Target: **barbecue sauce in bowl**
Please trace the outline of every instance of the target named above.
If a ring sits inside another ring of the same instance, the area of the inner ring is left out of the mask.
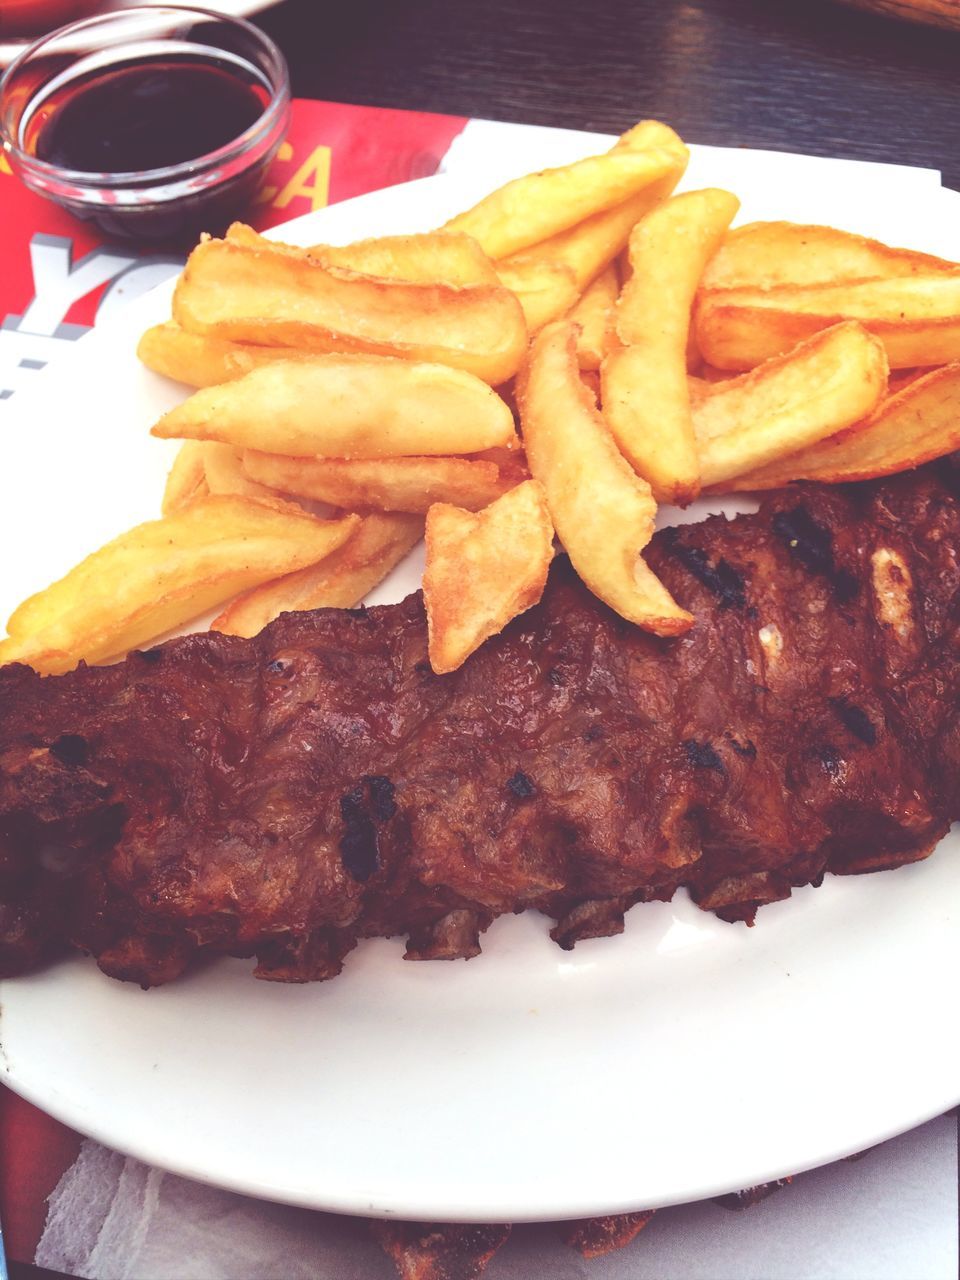
[[[99,71],[67,84],[49,96],[31,118],[23,139],[26,151],[59,168],[89,173],[122,173],[165,168],[196,159],[225,147],[258,121],[270,97],[262,80],[237,67],[184,58]]]
[[[283,57],[270,38],[249,23],[204,10],[160,5],[124,9],[72,24],[30,46],[0,78],[0,141],[12,168],[28,186],[82,218],[94,220],[109,238],[135,239],[182,249],[203,232],[219,233],[256,198],[267,169],[286,133],[290,108],[289,78]]]

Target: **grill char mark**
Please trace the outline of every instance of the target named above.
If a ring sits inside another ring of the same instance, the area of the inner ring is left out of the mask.
[[[848,603],[856,597],[859,591],[857,579],[847,570],[836,567],[831,531],[812,517],[807,506],[798,505],[787,511],[778,512],[773,521],[773,530],[792,556],[811,573],[825,577],[832,585],[836,598],[842,603]]]
[[[682,540],[680,530],[669,529],[664,532],[664,545],[668,552],[717,598],[721,608],[743,609],[746,604],[746,583],[744,577],[722,557],[714,564],[702,549],[689,545]]]

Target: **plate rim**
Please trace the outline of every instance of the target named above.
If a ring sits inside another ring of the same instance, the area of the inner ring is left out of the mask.
[[[320,1198],[308,1188],[298,1193],[242,1178],[232,1181],[222,1173],[213,1174],[189,1160],[178,1162],[150,1152],[149,1145],[117,1138],[106,1125],[86,1121],[71,1110],[68,1104],[30,1087],[29,1082],[20,1079],[5,1057],[0,1044],[0,1080],[13,1091],[81,1133],[112,1148],[180,1176],[258,1198],[354,1216],[416,1218],[453,1222],[544,1221],[603,1215],[691,1202],[740,1188],[738,1182],[711,1183],[653,1202],[646,1196],[641,1204],[631,1195],[611,1207],[608,1197],[601,1203],[588,1203],[582,1195],[575,1201],[545,1212],[542,1206],[528,1212],[504,1205],[485,1203],[482,1214],[467,1205],[450,1204],[438,1210],[435,1202],[395,1196],[390,1204],[358,1204],[355,1194],[342,1201],[325,1191]],[[928,1104],[863,1141],[841,1144],[834,1150],[798,1167],[795,1161],[776,1165],[756,1180],[767,1181],[828,1164],[863,1149],[864,1145],[885,1141],[930,1120],[960,1103],[960,1080],[954,1093],[932,1107]],[[278,237],[295,225],[323,221],[329,210],[318,210],[271,229],[270,234]],[[386,199],[399,188],[381,189],[331,208],[342,209],[361,200]],[[458,185],[451,175],[440,174],[401,186],[408,188],[440,183]],[[86,341],[123,324],[122,314],[75,344],[78,351]],[[23,394],[24,410],[29,412],[30,391]],[[13,411],[20,408],[18,395]],[[59,363],[52,372],[64,368]]]

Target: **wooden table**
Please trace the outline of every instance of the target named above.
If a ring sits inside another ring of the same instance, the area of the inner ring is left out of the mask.
[[[851,11],[828,0],[612,0],[575,4],[554,0],[339,0],[288,0],[257,19],[277,40],[289,59],[295,94],[308,97],[615,132],[644,116],[662,117],[690,141],[899,162],[942,169],[945,183],[960,189],[960,34]]]

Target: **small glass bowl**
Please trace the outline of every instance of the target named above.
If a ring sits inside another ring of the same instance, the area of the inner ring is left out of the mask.
[[[79,218],[93,220],[109,237],[183,245],[203,231],[219,232],[253,200],[288,128],[290,113],[289,77],[283,55],[270,38],[250,23],[207,10],[173,6],[139,6],[68,24],[27,47],[0,78],[0,142],[12,168],[28,187],[63,206]],[[264,103],[262,114],[238,137],[216,150],[181,163],[139,171],[103,173],[66,169],[38,158],[30,149],[36,144],[38,114],[53,95],[66,92],[71,83],[103,73],[171,61],[213,65],[250,83]]]

